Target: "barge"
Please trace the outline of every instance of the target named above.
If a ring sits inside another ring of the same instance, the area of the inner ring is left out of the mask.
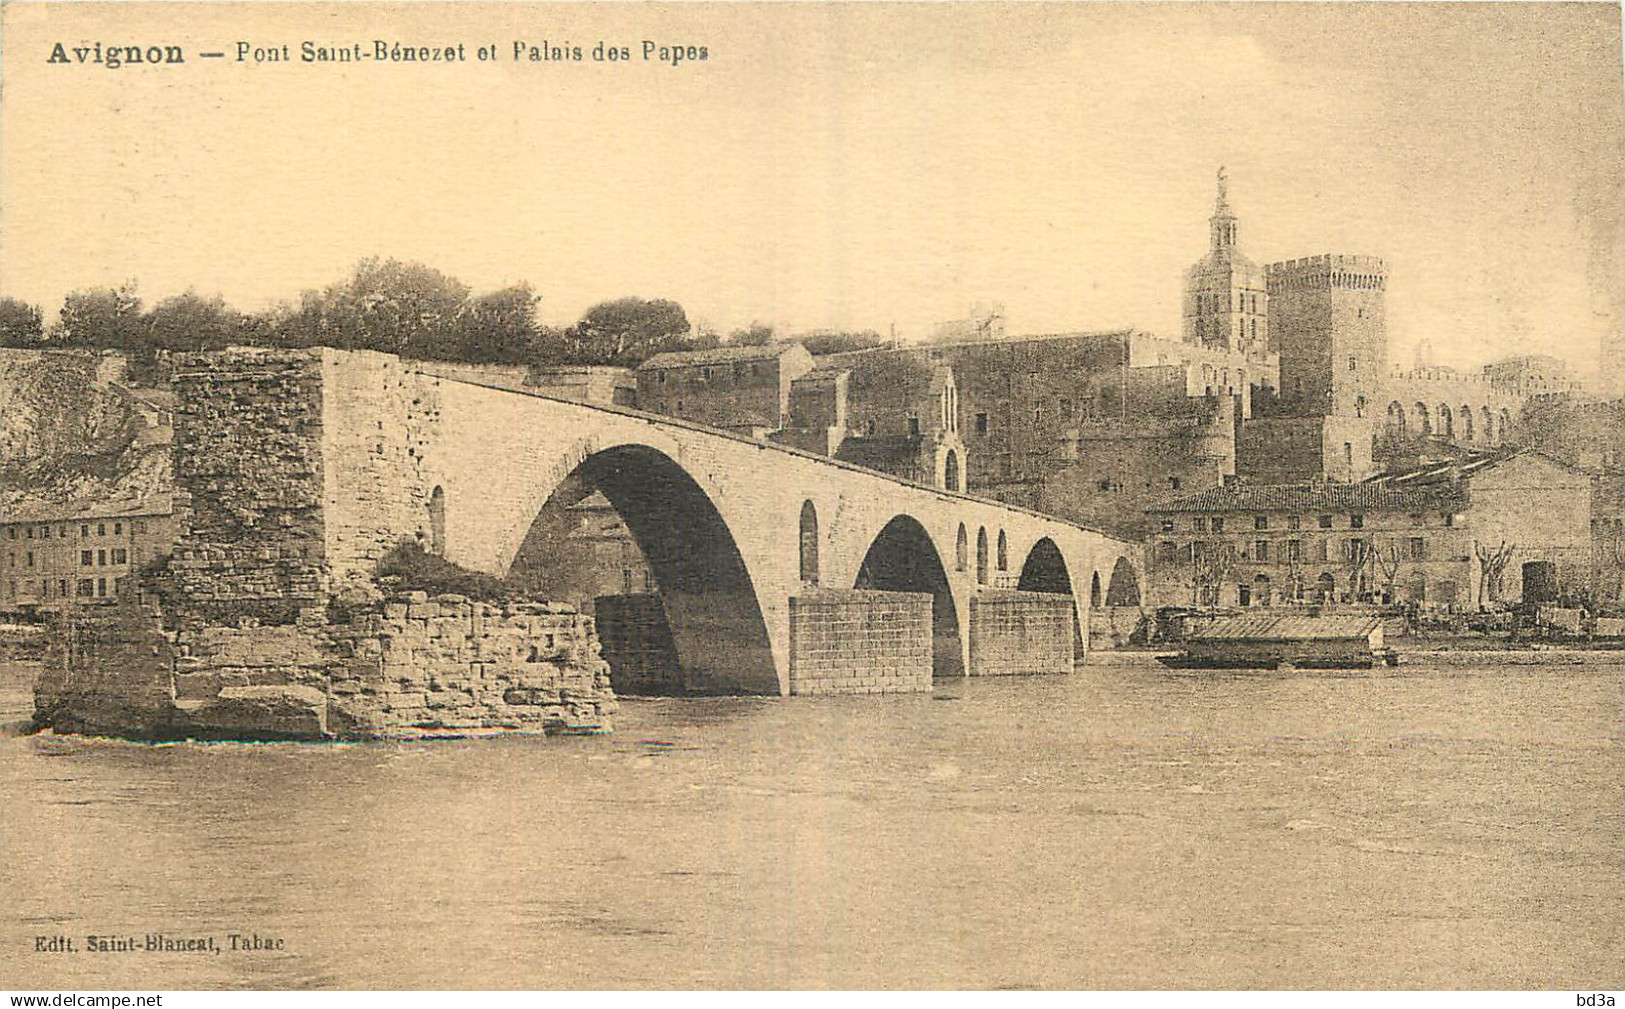
[[[1183,651],[1179,655],[1158,657],[1165,666],[1182,669],[1355,669],[1398,664],[1396,652],[1384,646],[1383,621],[1376,616],[1349,614],[1317,615],[1256,613],[1217,618],[1192,630],[1185,638]]]

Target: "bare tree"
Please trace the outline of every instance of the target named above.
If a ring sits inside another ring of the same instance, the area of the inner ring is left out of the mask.
[[[1236,557],[1235,546],[1228,540],[1197,541],[1192,544],[1192,576],[1193,605],[1217,605],[1221,586],[1234,572]]]
[[[1396,597],[1395,589],[1402,563],[1402,553],[1397,540],[1390,539],[1385,546],[1379,547],[1373,545],[1373,562],[1382,580],[1390,601]]]
[[[1481,566],[1481,577],[1479,582],[1478,605],[1480,609],[1485,607],[1487,594],[1490,601],[1498,601],[1501,594],[1503,573],[1517,546],[1508,544],[1503,540],[1498,548],[1493,551],[1487,549],[1475,539],[1474,549]]]

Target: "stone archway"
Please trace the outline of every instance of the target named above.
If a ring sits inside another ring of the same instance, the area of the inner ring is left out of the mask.
[[[937,549],[924,527],[910,515],[898,515],[890,520],[871,543],[860,566],[854,585],[854,589],[930,593],[933,599],[933,677],[964,676],[964,656],[959,615],[949,583],[947,573]]]

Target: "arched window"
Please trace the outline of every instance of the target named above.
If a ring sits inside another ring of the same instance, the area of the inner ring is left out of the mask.
[[[429,527],[429,553],[444,558],[446,550],[446,527],[445,496],[442,486],[435,486],[432,491],[428,507]]]
[[[955,450],[950,449],[947,454],[944,470],[944,486],[947,490],[956,492],[960,490],[960,484],[959,461]]]
[[[1100,608],[1102,601],[1102,593],[1100,576],[1098,570],[1092,573],[1090,596],[1090,604],[1091,608]]]
[[[806,500],[801,508],[799,541],[800,547],[799,570],[801,582],[810,585],[817,585],[819,581],[819,558],[818,521],[815,508],[811,500]]]
[[[1008,558],[1007,539],[1004,531],[1000,529],[997,539],[997,555],[996,559],[997,569],[1002,572],[1008,570]]]
[[[1469,404],[1462,404],[1460,414],[1464,440],[1471,442],[1475,439],[1475,427],[1472,409]]]
[[[1446,438],[1454,438],[1454,432],[1453,413],[1447,404],[1440,403],[1438,410],[1438,431]]]
[[[967,569],[967,550],[968,542],[966,526],[960,524],[957,531],[956,542],[956,570],[962,572]]]
[[[978,584],[986,585],[988,578],[988,539],[985,527],[981,527],[978,532],[976,566],[976,575]]]

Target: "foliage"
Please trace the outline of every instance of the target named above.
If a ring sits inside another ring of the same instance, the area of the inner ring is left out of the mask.
[[[31,348],[39,346],[43,338],[43,315],[38,307],[10,297],[0,297],[0,347]]]
[[[169,351],[206,350],[220,349],[236,341],[242,329],[242,316],[226,304],[220,295],[207,299],[190,290],[161,301],[148,312],[143,320],[146,331],[145,342],[156,350]]]
[[[832,332],[814,333],[796,337],[795,341],[801,343],[808,352],[814,355],[824,355],[847,352],[884,346],[885,342],[879,334],[872,330],[853,332]]]
[[[587,310],[574,328],[563,335],[572,363],[616,365],[634,367],[658,353],[694,349],[696,345],[690,339],[691,326],[681,306],[669,300],[628,297],[597,304]]]
[[[139,349],[146,342],[141,317],[141,299],[136,295],[134,282],[128,282],[118,288],[93,288],[73,291],[65,296],[53,340],[67,346],[125,350]]]
[[[757,346],[766,346],[772,344],[775,339],[775,332],[772,326],[753,321],[748,327],[736,330],[728,336],[727,343],[732,346],[750,347]]]
[[[474,600],[499,602],[512,599],[518,594],[514,586],[496,577],[467,569],[427,552],[417,542],[403,542],[379,561],[375,572],[381,584],[399,591],[423,591],[432,596],[449,593],[462,595]]]

